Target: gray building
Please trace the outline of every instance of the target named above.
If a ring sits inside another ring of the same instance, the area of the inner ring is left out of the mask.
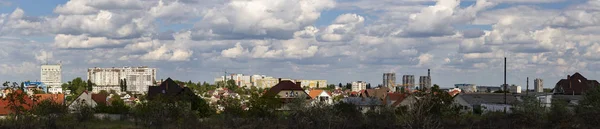
[[[492,93],[497,91],[501,91],[502,89],[501,87],[497,86],[477,86],[477,92],[482,93]]]
[[[403,75],[402,80],[402,86],[405,87],[409,88],[410,89],[414,89],[415,85],[415,80],[414,75]]]
[[[430,89],[431,87],[431,80],[429,76],[420,76],[419,81],[419,86],[422,90],[423,88],[427,89]]]
[[[383,87],[387,87],[389,88],[391,92],[395,92],[396,90],[396,78],[395,73],[384,73],[383,76]]]
[[[543,87],[543,80],[539,78],[536,78],[534,81],[534,92],[544,92]]]

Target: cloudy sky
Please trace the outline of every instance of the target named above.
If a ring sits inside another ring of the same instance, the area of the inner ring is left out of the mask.
[[[39,80],[41,64],[63,62],[63,82],[79,76],[86,79],[86,68],[94,67],[150,66],[158,68],[158,78],[170,77],[181,80],[206,81],[210,82],[224,71],[247,74],[264,74],[278,77],[304,79],[325,79],[332,83],[362,80],[375,84],[382,84],[382,72],[395,72],[401,83],[401,75],[410,74],[417,76],[426,75],[428,69],[432,69],[432,82],[448,88],[456,83],[474,83],[480,85],[499,85],[503,83],[503,57],[508,57],[508,83],[525,86],[527,76],[533,86],[533,78],[544,78],[546,87],[552,87],[559,79],[578,71],[590,79],[597,79],[600,66],[600,0],[391,0],[159,0],[0,0],[0,81]]]

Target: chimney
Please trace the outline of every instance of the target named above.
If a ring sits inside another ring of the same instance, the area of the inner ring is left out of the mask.
[[[278,83],[281,82],[282,78],[278,78]]]
[[[430,69],[428,69],[428,77],[430,77]]]
[[[302,86],[300,81],[296,81],[296,85],[302,88]]]

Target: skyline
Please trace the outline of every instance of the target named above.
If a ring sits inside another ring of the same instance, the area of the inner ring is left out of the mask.
[[[96,67],[147,66],[157,68],[157,79],[170,77],[174,79],[211,82],[215,77],[223,75],[224,69],[231,73],[260,74],[284,78],[313,79],[325,79],[332,84],[365,81],[373,85],[382,84],[382,73],[395,72],[398,80],[404,75],[427,76],[427,69],[431,69],[432,83],[451,88],[455,84],[468,83],[497,86],[503,84],[503,56],[508,58],[508,84],[516,84],[525,87],[526,77],[530,78],[530,89],[535,78],[543,78],[546,88],[552,88],[560,79],[577,72],[592,80],[599,80],[600,59],[594,55],[600,54],[599,34],[600,0],[441,0],[376,1],[364,0],[283,0],[279,1],[259,0],[177,0],[150,1],[134,0],[112,0],[98,1],[76,0],[39,1],[27,0],[0,0],[0,62],[0,81],[19,81],[40,79],[40,64],[63,62],[63,82],[79,77],[86,78],[86,69]]]

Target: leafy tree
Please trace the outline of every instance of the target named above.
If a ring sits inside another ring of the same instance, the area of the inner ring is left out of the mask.
[[[596,87],[594,87],[585,92],[583,96],[583,100],[580,101],[578,106],[576,108],[576,112],[577,116],[581,118],[585,127],[583,128],[593,128],[600,127],[600,119],[597,119],[597,116],[600,116],[600,88]]]
[[[276,113],[276,109],[280,108],[282,106],[281,103],[280,99],[276,95],[268,94],[261,96],[257,93],[252,93],[248,103],[249,103],[248,112],[250,116],[261,118],[266,118],[275,117]]]
[[[568,108],[568,104],[566,100],[558,99],[554,99],[556,100],[552,100],[552,104],[550,109],[548,113],[548,123],[552,123],[552,126],[548,126],[548,128],[576,128],[576,123],[574,122],[575,118],[573,111],[569,110]]]
[[[123,79],[123,88],[124,86],[123,91],[127,91],[128,85],[127,84],[127,80],[125,79]]]
[[[543,125],[545,121],[546,108],[544,107],[538,99],[532,96],[523,96],[522,98],[522,102],[518,102],[517,104],[513,105],[511,109],[512,113],[510,116],[512,119],[512,123],[518,128],[544,128],[540,126]]]
[[[343,88],[342,83],[340,83],[337,85],[341,88]]]
[[[93,91],[93,87],[92,83],[88,78],[87,83],[87,91]]]

